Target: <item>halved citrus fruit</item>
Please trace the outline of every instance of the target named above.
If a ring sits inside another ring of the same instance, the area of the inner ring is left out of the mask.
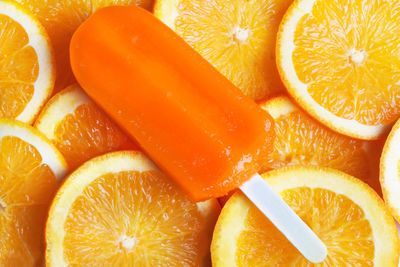
[[[5,119],[0,119],[0,237],[0,266],[39,266],[43,259],[44,251],[43,235],[48,208],[58,186],[58,182],[64,175],[66,171],[66,164],[60,152],[38,131],[32,127],[17,121]]]
[[[353,137],[363,139],[376,139],[382,136],[388,128],[400,115],[400,55],[398,51],[400,44],[400,1],[377,1],[373,0],[361,1],[333,0],[297,0],[290,7],[284,17],[278,34],[277,47],[277,64],[282,78],[289,92],[301,106],[317,119],[334,130]]]
[[[254,267],[261,266],[374,266],[397,267],[399,258],[399,242],[394,221],[383,202],[375,192],[365,184],[359,180],[339,171],[317,167],[288,167],[283,169],[276,170],[263,174],[264,178],[275,192],[279,193],[288,204],[313,230],[321,239],[327,247],[328,255],[324,262],[317,264],[313,264],[307,261],[255,206],[241,193],[237,193],[230,198],[223,208],[215,229],[211,249],[213,266],[250,266]]]
[[[58,192],[50,210],[46,230],[46,239],[47,243],[46,260],[48,266],[65,266],[77,263],[83,266],[162,266],[166,264],[172,266],[199,266],[207,256],[211,239],[211,232],[216,216],[219,212],[219,207],[216,201],[203,203],[199,207],[174,185],[140,152],[121,151],[107,154],[88,161],[70,175]]]
[[[198,52],[247,95],[259,100],[284,89],[276,69],[275,56],[275,43],[279,24],[284,13],[292,0],[263,0],[237,1],[211,0],[207,1],[199,0],[159,0],[155,2],[154,14],[182,37]]]
[[[50,46],[50,42],[44,29],[34,16],[17,4],[7,1],[0,1],[0,118],[16,119],[27,123],[31,123],[52,92],[54,84],[55,75],[52,50]]]
[[[55,88],[58,91],[63,89],[75,81],[74,77],[71,70],[69,60],[69,43],[73,33],[84,20],[97,10],[103,7],[114,5],[139,5],[142,7],[149,9],[152,7],[152,0],[92,0],[88,1],[74,0],[13,0],[20,3],[35,14],[46,29],[49,35],[55,50],[57,72],[57,76]]]
[[[400,119],[395,125],[389,135],[387,139],[382,153],[380,165],[380,180],[383,194],[384,198],[391,210],[393,215],[399,223],[400,221]]]
[[[51,98],[40,114],[34,126],[43,133],[52,141],[65,157],[71,169],[74,169],[87,160],[104,153],[118,150],[129,149],[135,147],[128,137],[120,130],[108,116],[97,107],[83,91],[78,85],[72,85]]]
[[[275,132],[276,136],[272,153],[268,155],[266,167],[272,169],[277,169],[285,166],[300,165],[306,166],[310,165],[328,167],[340,170],[365,181],[377,190],[379,190],[379,182],[378,175],[373,171],[373,167],[378,168],[378,163],[372,160],[370,147],[374,144],[341,135],[320,124],[307,114],[301,110],[288,98],[284,96],[280,96],[260,104],[261,108],[267,111],[273,117],[275,124]]]

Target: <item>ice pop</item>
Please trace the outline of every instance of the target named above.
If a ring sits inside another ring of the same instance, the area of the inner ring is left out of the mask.
[[[272,120],[268,114],[260,109],[257,104],[243,94],[171,30],[146,11],[135,7],[111,7],[98,11],[79,27],[73,36],[70,49],[72,69],[78,81],[87,93],[123,128],[133,137],[153,160],[195,201],[222,196],[239,186],[258,207],[266,209],[265,213],[289,239],[297,239],[291,231],[306,233],[301,242],[311,250],[322,243],[312,232],[278,196],[268,189],[267,185],[256,176],[265,155],[270,151],[274,135]],[[270,196],[268,202],[263,194]],[[285,224],[283,228],[279,224]]]

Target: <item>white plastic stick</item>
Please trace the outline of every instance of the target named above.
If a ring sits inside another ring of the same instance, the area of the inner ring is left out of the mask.
[[[318,263],[323,262],[327,255],[327,249],[323,242],[319,238],[297,214],[285,203],[281,197],[270,188],[265,180],[264,180],[258,173],[240,187],[241,190],[253,203],[282,233],[299,251],[306,259],[313,263]]]

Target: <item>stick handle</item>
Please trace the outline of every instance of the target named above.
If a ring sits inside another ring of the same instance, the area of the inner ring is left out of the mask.
[[[323,242],[319,238],[309,227],[283,200],[280,196],[271,189],[267,183],[259,174],[255,174],[252,178],[239,187],[241,190],[253,203],[282,233],[298,250],[306,259],[313,263],[320,263],[327,257],[327,249]]]

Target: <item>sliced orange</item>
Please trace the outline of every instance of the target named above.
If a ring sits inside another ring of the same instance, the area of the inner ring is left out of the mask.
[[[61,90],[75,81],[70,67],[69,58],[69,43],[73,33],[82,22],[95,11],[103,7],[114,5],[139,5],[142,7],[149,9],[152,7],[152,0],[92,0],[88,1],[74,0],[13,0],[20,3],[28,9],[32,10],[46,29],[49,35],[54,47],[56,59],[57,73],[56,86],[56,90]]]
[[[16,119],[24,122],[31,123],[52,92],[54,84],[55,74],[53,62],[53,55],[48,37],[44,29],[31,13],[15,3],[7,1],[0,1],[0,118]]]
[[[284,16],[278,35],[277,46],[277,64],[282,78],[289,92],[301,106],[317,119],[334,130],[353,137],[364,139],[376,139],[382,136],[388,128],[400,115],[400,55],[398,47],[400,46],[400,1],[377,1],[373,0],[359,1],[335,0],[296,0]]]
[[[217,222],[211,246],[212,261],[214,267],[227,266],[250,266],[254,267],[263,266],[374,266],[397,267],[399,258],[399,242],[394,221],[383,202],[374,191],[361,181],[344,173],[335,170],[316,167],[289,167],[282,169],[276,170],[263,174],[264,178],[275,192],[279,193],[288,204],[313,230],[321,239],[327,247],[328,255],[324,262],[317,264],[313,264],[307,261],[255,206],[241,193],[236,193],[225,205]]]
[[[325,127],[319,123],[292,103],[290,99],[284,96],[280,96],[260,104],[261,108],[267,111],[273,117],[275,124],[275,131],[276,137],[274,141],[274,148],[272,153],[268,156],[267,167],[271,169],[277,169],[285,166],[300,165],[306,166],[309,165],[329,167],[340,170],[365,181],[379,191],[379,181],[378,176],[374,171],[378,166],[376,159],[371,157],[373,153],[370,149],[374,144],[344,136],[333,131]]]
[[[380,167],[380,180],[384,198],[387,204],[390,208],[394,217],[395,217],[398,222],[400,222],[400,119],[395,125],[389,135],[386,141],[381,158]]]
[[[275,43],[279,24],[284,13],[292,0],[251,0],[247,1],[237,0],[233,1],[217,0],[159,0],[155,2],[154,14],[182,37],[198,52],[247,95],[259,100],[277,92],[282,91],[283,87],[276,68],[275,59]]]
[[[0,266],[39,266],[43,259],[44,251],[43,236],[48,207],[58,186],[58,182],[64,175],[66,171],[66,164],[60,152],[37,130],[23,123],[6,119],[0,119],[0,237]]]
[[[96,158],[87,162],[70,175],[58,192],[50,210],[46,230],[46,239],[47,243],[46,258],[47,266],[68,266],[77,263],[82,266],[200,266],[207,257],[211,238],[211,232],[220,209],[215,199],[198,205],[189,200],[187,196],[177,188],[140,152],[125,152],[110,153]]]
[[[46,104],[34,126],[47,136],[52,141],[65,157],[70,167],[74,169],[87,160],[104,153],[119,150],[127,149],[135,147],[128,137],[112,122],[110,118],[97,107],[89,98],[78,85],[72,85],[56,95]]]

